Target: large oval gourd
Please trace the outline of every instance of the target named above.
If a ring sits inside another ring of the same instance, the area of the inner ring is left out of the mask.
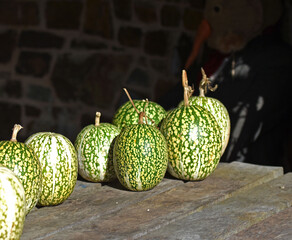
[[[152,126],[145,124],[136,124],[123,128],[116,141],[114,147],[114,167],[119,180],[123,186],[132,191],[143,191],[151,189],[161,182],[165,174],[167,167],[167,146],[164,137],[158,129]]]
[[[40,162],[33,150],[23,143],[17,141],[17,134],[22,127],[17,124],[14,125],[12,137],[10,141],[0,141],[0,164],[8,168],[13,171],[20,180],[23,186],[25,191],[26,203],[26,214],[28,214],[31,210],[37,203],[41,192],[42,182],[42,175]]]
[[[39,132],[29,137],[25,142],[29,147],[33,149],[41,162],[43,179],[43,186],[38,205],[43,206],[56,205],[61,203],[69,197],[73,191],[77,180],[78,170],[78,165],[76,152],[74,147],[68,138],[60,134],[49,132]]]
[[[160,183],[164,176],[167,168],[168,159],[167,156],[167,146],[163,135],[156,127],[143,123],[146,116],[145,112],[138,112],[131,97],[128,95],[131,103],[135,110],[139,120],[138,124],[134,124],[124,127],[116,140],[114,146],[114,168],[117,176],[121,184],[126,188],[133,191],[141,191],[150,190]]]
[[[116,179],[116,176],[113,165],[113,145],[115,137],[120,133],[119,128],[109,123],[100,123],[100,117],[101,115],[98,111],[96,114],[96,120],[94,126],[93,124],[89,125],[82,129],[78,135],[74,144],[77,152],[78,162],[78,171],[81,176],[85,179],[92,182],[108,182]]]
[[[26,212],[25,203],[25,192],[23,186],[21,182],[15,174],[9,169],[5,167],[0,165],[0,239],[7,240],[13,240],[20,239],[22,232],[24,224]]]
[[[203,78],[200,84],[200,95],[198,96],[193,96],[189,98],[189,104],[192,105],[197,105],[202,107],[209,111],[215,118],[220,128],[220,129],[222,136],[222,145],[221,156],[222,156],[228,144],[230,133],[230,129],[231,127],[229,114],[225,106],[217,99],[205,96],[205,91],[204,86],[208,87],[209,81],[203,69],[202,68],[202,72]],[[179,105],[179,107],[183,106],[184,105],[184,101],[182,101]]]
[[[143,119],[143,122],[146,123],[150,125],[158,126],[162,119],[165,117],[166,113],[165,109],[157,103],[151,101],[141,100],[133,100],[133,101],[138,112],[145,112],[147,119]],[[120,128],[122,128],[126,126],[134,124],[138,124],[139,120],[139,116],[138,116],[136,111],[133,107],[130,101],[128,101],[119,108],[116,112],[113,119],[113,124],[119,127]]]
[[[220,159],[222,145],[221,134],[219,126],[213,115],[205,109],[199,106],[190,106],[187,101],[187,94],[185,91],[185,106],[179,107],[171,111],[163,121],[161,126],[161,130],[167,142],[169,159],[168,170],[171,175],[179,179],[188,180],[202,180],[211,174],[215,169]]]

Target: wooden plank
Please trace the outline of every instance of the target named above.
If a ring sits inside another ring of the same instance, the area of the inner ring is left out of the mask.
[[[92,183],[84,181],[77,181],[77,183],[73,193],[65,202],[57,206],[37,208],[33,209],[33,211],[27,215],[23,232],[21,239],[37,239],[49,235],[55,234],[64,229],[86,222],[104,215],[119,211],[120,209],[128,206],[175,187],[183,183],[183,181],[172,179],[164,178],[162,182],[155,188],[155,190],[143,192],[134,192],[128,191],[121,186],[118,181],[107,185],[102,185],[98,183]]]
[[[266,219],[254,225],[246,230],[244,230],[235,235],[233,235],[228,239],[232,240],[236,240],[257,239],[266,239],[287,240],[291,240],[292,238],[292,207],[290,207],[278,213],[273,215]]]
[[[240,192],[254,187],[277,177],[283,174],[282,168],[276,167],[263,167],[249,164],[235,163],[221,165],[213,174],[203,181],[195,182],[184,182],[176,179],[166,178],[155,188],[146,192],[133,192],[127,191],[120,187],[107,185],[103,186],[98,184],[83,182],[79,182],[74,192],[70,198],[59,206],[43,208],[34,211],[28,215],[26,220],[23,234],[21,239],[107,239],[138,238],[150,232],[184,218],[197,211],[228,198]]]
[[[162,239],[160,240],[173,239],[227,239],[231,240],[236,239],[279,239],[273,236],[285,238],[291,234],[292,222],[291,208],[292,202],[292,172],[269,182],[240,193],[233,197],[197,212],[181,220],[171,224],[154,232],[150,233],[142,238],[143,240],[150,239]],[[281,211],[283,213],[276,214]]]

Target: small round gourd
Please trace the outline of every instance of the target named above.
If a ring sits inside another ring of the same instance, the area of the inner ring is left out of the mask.
[[[25,142],[30,148],[34,150],[40,161],[42,169],[43,181],[42,191],[38,203],[39,206],[44,206],[57,205],[65,201],[70,196],[74,189],[77,180],[78,170],[78,165],[76,151],[73,145],[68,138],[60,134],[49,132],[41,132],[33,134]]]
[[[77,152],[78,162],[78,171],[81,176],[85,179],[92,182],[109,182],[117,178],[113,166],[113,145],[115,137],[120,133],[119,128],[112,124],[108,123],[100,123],[100,119],[101,113],[97,111],[96,116],[95,125],[91,124],[82,129],[78,135],[74,144]]]
[[[230,118],[227,110],[223,103],[221,102],[217,99],[205,96],[206,91],[206,87],[208,87],[213,91],[216,89],[213,89],[208,86],[210,82],[209,81],[203,69],[201,69],[202,71],[203,78],[200,84],[200,95],[198,96],[193,96],[189,98],[189,104],[192,105],[197,105],[202,107],[209,111],[215,118],[220,128],[220,129],[222,136],[222,145],[221,156],[222,156],[228,144],[230,133],[231,124],[230,123]],[[179,105],[179,107],[183,106],[184,105],[184,101],[182,101]]]
[[[169,160],[168,171],[171,175],[179,179],[186,180],[203,180],[213,172],[217,166],[221,156],[222,140],[219,126],[213,115],[205,109],[196,105],[189,105],[188,100],[186,73],[183,70],[183,80],[185,105],[172,110],[163,121],[160,129],[165,137],[167,143]]]
[[[139,120],[139,117],[136,111],[140,112],[144,111],[148,119],[143,119],[143,122],[150,125],[158,126],[159,124],[166,115],[166,112],[164,108],[160,105],[158,103],[146,100],[132,100],[135,106],[135,108],[134,109],[130,101],[127,102],[120,107],[116,112],[113,119],[113,124],[117,126],[121,129],[126,126],[134,124],[138,124]]]
[[[31,210],[37,203],[39,199],[41,191],[42,185],[42,175],[40,162],[33,150],[23,143],[17,141],[17,136],[18,132],[22,129],[22,126],[18,124],[15,124],[13,130],[12,137],[10,141],[0,141],[0,164],[12,170],[19,179],[24,187],[26,200],[26,214],[28,214]]]
[[[139,120],[138,124],[134,124],[123,128],[120,134],[117,138],[114,145],[114,168],[117,176],[121,184],[126,188],[133,191],[144,191],[152,189],[161,182],[166,172],[168,160],[167,155],[167,146],[163,135],[156,127],[143,123],[143,119],[145,116],[145,112],[139,112]],[[134,107],[134,102],[130,99],[132,103]]]
[[[5,167],[0,165],[0,239],[5,239],[9,240],[16,239],[20,239],[22,232],[24,224],[26,212],[25,201],[25,192],[22,183],[14,173],[14,172],[9,169]]]

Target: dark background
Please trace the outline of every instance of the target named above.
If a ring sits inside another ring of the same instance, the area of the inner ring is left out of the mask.
[[[95,112],[99,110],[102,114],[101,122],[111,122],[113,115],[117,109],[127,98],[121,88],[126,87],[132,96],[139,99],[146,98],[153,101],[158,101],[181,80],[181,72],[184,63],[190,52],[197,28],[202,18],[204,0],[49,0],[45,1],[29,0],[17,1],[0,1],[0,140],[9,140],[15,123],[20,123],[24,128],[19,134],[19,140],[23,141],[33,133],[41,131],[49,131],[61,133],[73,141],[83,127],[94,122]],[[291,43],[292,29],[291,1],[287,0],[285,5],[286,11],[285,19],[282,33],[285,40]],[[193,69],[190,78],[195,78],[199,67],[199,62]],[[199,58],[204,59],[204,52]]]

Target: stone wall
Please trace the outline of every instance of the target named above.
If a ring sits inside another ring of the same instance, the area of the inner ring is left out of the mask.
[[[0,6],[0,140],[9,139],[11,134],[14,123],[21,123],[24,128],[19,135],[19,140],[25,140],[30,134],[40,131],[51,131],[63,134],[73,141],[78,133],[85,126],[94,122],[95,111],[102,111],[102,122],[110,122],[115,111],[127,99],[121,88],[126,87],[133,98],[147,98],[155,102],[163,93],[180,80],[182,65],[189,53],[194,35],[202,16],[204,0],[41,0],[20,0],[16,1],[2,0]]]

